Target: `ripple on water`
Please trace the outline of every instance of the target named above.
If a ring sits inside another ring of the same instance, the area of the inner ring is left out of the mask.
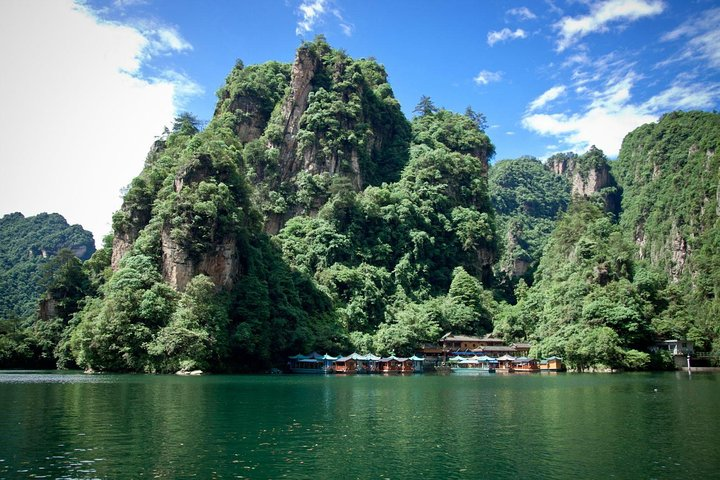
[[[720,468],[720,446],[708,442],[720,428],[720,418],[713,414],[720,383],[698,378],[690,382],[672,375],[646,376],[639,375],[476,378],[433,377],[351,377],[213,376],[194,378],[168,376],[11,373],[23,381],[0,381],[0,478],[202,478],[564,478],[603,477],[628,478],[646,477],[667,478],[681,468],[688,478],[712,477]]]

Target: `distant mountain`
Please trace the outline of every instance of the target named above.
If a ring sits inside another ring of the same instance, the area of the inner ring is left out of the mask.
[[[92,234],[78,225],[69,225],[63,217],[56,213],[43,213],[30,217],[25,217],[19,212],[0,217],[0,319],[13,318],[24,318],[34,314],[37,309],[39,296],[44,290],[41,285],[42,275],[42,267],[63,248],[69,248],[80,260],[87,260],[96,251]]]
[[[518,278],[524,278],[527,283],[532,283],[533,274],[549,236],[555,226],[558,216],[566,210],[571,198],[571,184],[566,176],[553,170],[534,157],[524,157],[516,159],[501,160],[492,165],[489,172],[489,186],[492,203],[497,215],[499,236],[502,247],[501,255],[496,265],[498,281],[512,289]]]

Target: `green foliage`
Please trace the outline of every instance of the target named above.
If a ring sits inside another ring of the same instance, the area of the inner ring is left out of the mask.
[[[127,371],[156,371],[155,367],[146,347],[153,339],[154,334],[168,323],[176,307],[177,293],[164,283],[153,259],[144,255],[129,255],[124,258],[120,267],[103,288],[103,297],[90,299],[82,310],[76,315],[77,325],[72,333],[69,345],[77,364],[82,367],[98,370]]]
[[[172,132],[182,135],[186,135],[190,136],[195,134],[199,132],[200,128],[200,121],[192,114],[188,112],[184,112],[174,118],[174,122]]]
[[[439,148],[443,146],[451,151],[474,156],[486,161],[494,155],[494,147],[483,130],[484,123],[479,123],[479,114],[473,113],[469,115],[460,115],[444,109],[436,109],[432,107],[419,116],[414,118],[412,122],[413,134],[413,143],[426,145],[432,148]]]
[[[462,323],[454,322],[447,330],[459,334],[469,334],[488,333],[492,330],[493,326],[492,322],[496,308],[494,300],[489,292],[485,291],[481,283],[475,278],[469,275],[463,267],[456,267],[453,272],[453,276],[448,293],[448,297],[457,304],[467,307],[472,313],[471,321]]]
[[[42,277],[43,266],[49,262],[64,248],[70,248],[79,255],[81,260],[89,258],[95,250],[92,234],[78,225],[69,225],[61,215],[44,213],[31,217],[25,217],[18,212],[0,217],[0,318],[26,318],[35,314],[38,299],[43,292]]]
[[[490,264],[496,245],[494,219],[488,196],[484,159],[490,146],[485,135],[478,132],[481,141],[469,149],[486,148],[476,156],[455,151],[439,141],[412,146],[409,160],[398,182],[367,188],[357,195],[345,182],[334,181],[329,190],[331,196],[315,217],[300,216],[291,219],[276,237],[285,258],[291,266],[312,276],[332,297],[340,319],[348,332],[350,341],[357,350],[376,349],[382,352],[409,353],[423,343],[437,340],[438,332],[451,329],[458,332],[479,333],[491,330],[494,302],[491,296],[469,272],[478,277],[488,277]],[[449,131],[463,117],[467,127],[476,130],[475,125],[467,118],[444,111],[426,118],[419,131]],[[447,296],[456,267],[463,267],[455,272],[460,284],[471,285],[478,298],[461,297],[458,286]],[[421,319],[414,317],[422,311]]]
[[[394,313],[392,321],[382,324],[375,334],[373,345],[376,351],[382,354],[412,355],[418,345],[428,342],[435,342],[441,334],[439,318],[440,314],[437,308],[436,302],[431,300],[423,303],[408,303]]]
[[[217,92],[219,102],[216,108],[216,114],[230,112],[235,114],[240,124],[246,123],[256,120],[251,117],[256,114],[260,126],[266,125],[275,106],[282,98],[289,84],[291,65],[272,61],[262,64],[245,67],[242,61],[238,62],[228,76],[225,83]]]
[[[326,351],[337,351],[347,345],[344,331],[340,327],[330,299],[316,288],[315,284],[305,275],[289,268],[283,261],[275,247],[262,236],[257,244],[249,248],[247,272],[238,282],[232,293],[233,301],[230,310],[230,356],[228,360],[232,369],[257,369],[299,351],[321,350]]]
[[[75,312],[79,311],[80,303],[90,292],[90,281],[82,266],[81,261],[69,249],[64,248],[43,267],[43,285],[46,289],[43,301],[54,303],[57,316],[67,322]]]
[[[414,109],[413,112],[421,116],[431,115],[437,113],[439,109],[435,105],[432,101],[430,97],[423,95]]]
[[[639,369],[649,362],[649,355],[641,353],[653,342],[652,320],[664,309],[656,300],[661,294],[663,283],[649,272],[637,267],[633,259],[634,249],[624,238],[619,228],[601,206],[591,200],[576,198],[557,224],[548,243],[536,273],[536,282],[532,287],[519,289],[517,304],[504,307],[496,331],[507,339],[530,339],[534,341],[533,354],[540,356],[559,355],[574,368],[582,370],[592,367],[623,368]]]
[[[623,190],[621,225],[629,238],[640,245],[639,256],[665,272],[675,283],[668,295],[669,302],[668,313],[657,319],[656,324],[662,334],[689,338],[697,342],[696,349],[710,350],[720,342],[720,289],[720,210],[718,192],[720,181],[720,115],[711,112],[671,112],[655,123],[645,125],[630,133],[625,139],[617,161],[613,163],[613,170]]]
[[[566,210],[570,199],[570,184],[566,178],[555,174],[534,157],[523,157],[516,159],[499,161],[491,166],[488,180],[491,200],[497,214],[501,256],[496,265],[497,275],[508,294],[520,278],[532,284],[532,276],[547,241],[555,225],[558,214]]]
[[[173,372],[181,369],[188,370],[217,368],[227,359],[229,347],[227,295],[217,294],[214,283],[205,275],[197,275],[190,282],[178,300],[177,307],[173,313],[168,324],[160,329],[147,347],[149,354],[158,357],[153,363],[158,365],[158,370],[164,372]]]
[[[313,42],[303,43],[298,52],[298,60],[308,70],[303,73],[310,81],[307,99],[290,97],[301,93],[287,88],[282,96],[268,95],[267,119],[256,124],[268,125],[246,144],[244,154],[250,180],[256,185],[255,200],[268,219],[280,218],[282,222],[293,215],[314,213],[329,199],[330,177],[343,176],[352,179],[351,188],[356,191],[363,186],[396,180],[408,159],[408,148],[411,135],[410,128],[388,83],[385,69],[373,60],[349,58],[344,52],[330,48],[323,38],[319,37]],[[291,111],[292,121],[287,118],[288,105],[294,108],[306,101],[306,108],[300,112]],[[240,103],[245,102],[244,97],[235,95]],[[250,67],[240,70],[245,73]]]
[[[104,283],[108,280],[112,273],[111,266],[113,235],[107,235],[103,240],[103,244],[102,248],[98,250],[88,259],[83,264],[83,269],[88,278],[92,292],[97,292]]]

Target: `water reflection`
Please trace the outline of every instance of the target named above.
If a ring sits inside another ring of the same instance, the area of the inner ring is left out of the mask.
[[[172,478],[196,476],[200,478],[533,478],[563,477],[673,478],[679,470],[692,479],[720,472],[720,444],[712,440],[720,426],[714,403],[720,393],[717,375],[678,376],[671,374],[485,376],[231,376],[184,377],[129,375],[75,375],[0,373],[0,478]]]

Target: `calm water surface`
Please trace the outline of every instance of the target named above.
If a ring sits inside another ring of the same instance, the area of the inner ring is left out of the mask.
[[[0,479],[31,478],[240,478],[357,479],[610,478],[687,479],[720,478],[720,374],[596,374],[449,376],[213,376],[193,377],[26,372],[0,372]]]

